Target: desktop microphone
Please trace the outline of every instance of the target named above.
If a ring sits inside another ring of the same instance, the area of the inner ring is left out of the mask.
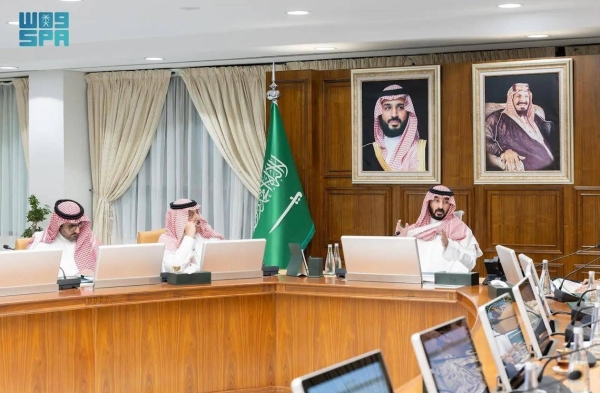
[[[580,315],[580,311],[594,307],[581,307],[581,303],[584,299],[585,294],[596,291],[596,289],[588,289],[580,295],[579,299],[576,304],[571,310],[571,317],[574,318]],[[575,320],[579,320],[582,318],[578,318]],[[590,314],[588,313],[583,313],[586,314]]]
[[[580,249],[572,253],[561,256],[558,257],[548,261],[548,263],[549,263],[568,257],[573,255],[577,255],[584,251],[586,251],[595,248],[600,248],[600,243],[597,244],[592,246],[587,246]],[[534,266],[537,267],[535,268],[542,266],[543,262]]]
[[[547,383],[542,384],[535,387],[524,390],[511,390],[514,393],[538,392],[540,388],[545,388],[560,384],[568,380],[572,381],[579,380],[583,376],[582,372],[578,370],[573,370],[575,371],[569,372],[567,376],[561,379],[557,380],[552,380]],[[541,381],[541,377],[538,375],[538,382]]]
[[[15,249],[5,244],[3,247],[4,249],[9,250],[13,250]]]
[[[560,286],[554,290],[554,299],[561,302],[575,302],[580,300],[580,298],[572,295],[573,294],[567,293],[562,291],[562,287],[564,284],[567,278],[575,273],[580,271],[592,264],[594,262],[600,259],[600,257],[594,259],[582,266],[574,270],[565,276],[562,281]]]
[[[584,310],[594,308],[594,306],[588,306],[579,309],[572,318],[571,323],[566,326],[564,334],[566,343],[570,344],[573,338],[573,329],[576,327],[584,327],[580,322],[578,324],[578,317],[580,312]],[[584,341],[590,341],[590,329],[584,329],[583,330],[584,337]]]
[[[542,382],[543,375],[546,368],[551,362],[551,361],[579,351],[584,350],[588,357],[588,363],[591,368],[595,365],[596,361],[595,357],[588,351],[589,349],[600,345],[600,343],[596,343],[582,349],[569,351],[565,352],[552,356],[544,356],[538,359],[541,360],[546,360],[543,366],[538,375],[538,382]],[[594,362],[591,361],[593,357]],[[572,378],[567,377],[570,379]]]

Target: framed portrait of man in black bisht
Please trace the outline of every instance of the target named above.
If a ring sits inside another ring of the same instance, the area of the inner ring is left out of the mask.
[[[440,184],[440,66],[430,66],[351,70],[352,83],[352,183]]]
[[[476,184],[500,183],[504,184],[525,183],[557,184],[562,183],[573,183],[572,98],[572,59],[565,58],[479,64],[473,65],[474,127],[474,178]]]

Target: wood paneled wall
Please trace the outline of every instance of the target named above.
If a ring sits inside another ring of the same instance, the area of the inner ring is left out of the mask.
[[[478,260],[477,270],[484,274],[483,259],[494,256],[496,244],[505,245],[532,257],[536,263],[570,253],[600,241],[600,121],[600,55],[574,57],[574,148],[575,182],[571,185],[473,185],[472,63],[445,64],[441,66],[441,155],[442,183],[455,190],[458,209],[465,211],[464,221],[471,227],[485,255]],[[279,107],[316,227],[316,234],[307,252],[314,256],[325,256],[328,243],[339,242],[342,235],[388,235],[392,233],[397,219],[412,223],[418,216],[428,185],[353,185],[351,181],[351,131],[352,127],[350,70],[321,71],[306,70],[277,72],[277,82],[281,95]],[[600,255],[600,249],[551,263],[551,275],[561,275]],[[583,279],[589,268],[577,276]],[[600,270],[600,262],[591,266]]]

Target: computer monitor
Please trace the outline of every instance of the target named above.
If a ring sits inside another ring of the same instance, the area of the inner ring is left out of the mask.
[[[529,257],[521,253],[518,256],[521,266],[526,277],[530,276],[532,278],[534,286],[542,302],[544,307],[544,311],[547,317],[549,317],[552,315],[552,311],[546,298],[541,291],[540,285],[539,278],[535,269],[533,260]]]
[[[370,392],[392,393],[393,389],[380,350],[375,350],[336,364],[301,377],[295,378],[291,383],[292,393],[372,393]]]
[[[482,370],[482,366],[476,351],[467,322],[466,317],[459,317],[434,327],[412,335],[411,339],[426,389],[428,393],[462,392],[467,393],[489,393],[490,389],[487,384]]]
[[[0,296],[18,295],[51,292],[58,291],[57,276],[59,269],[62,256],[62,250],[46,250],[8,251],[0,252]]]
[[[521,269],[514,250],[507,247],[501,245],[497,245],[496,248],[500,261],[508,283],[514,285],[520,281],[523,277]]]
[[[99,248],[94,279],[94,288],[120,287],[125,286],[145,285],[158,284],[162,282],[161,277],[162,264],[164,253],[164,243],[148,243],[146,244],[108,245],[99,246]]]
[[[420,264],[416,237],[368,236],[342,236],[341,240],[345,260],[347,281],[374,281],[383,282],[414,283],[421,284],[422,280]]]
[[[512,288],[513,296],[517,304],[525,330],[529,337],[531,344],[538,359],[543,356],[547,356],[553,352],[556,347],[556,341],[549,339],[552,332],[549,322],[544,311],[542,303],[533,284],[531,277],[526,277]]]
[[[483,305],[478,308],[478,315],[489,345],[492,354],[497,367],[499,377],[506,391],[511,391],[521,385],[524,380],[524,368],[525,364],[530,358],[530,354],[522,331],[514,309],[513,301],[510,294],[506,293],[501,296]]]
[[[263,278],[262,267],[266,243],[266,239],[246,239],[244,240],[226,240],[210,242],[205,242],[202,253],[202,270],[211,272],[211,280],[241,279],[252,278]]]

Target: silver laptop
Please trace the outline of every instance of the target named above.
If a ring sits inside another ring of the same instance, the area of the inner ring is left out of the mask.
[[[489,393],[490,391],[485,379],[480,361],[465,317],[463,316],[414,334],[411,338],[412,343],[422,375],[424,384],[428,393],[462,392],[475,393]]]
[[[62,250],[48,250],[38,251],[34,250],[22,251],[6,251],[0,253],[0,296],[18,295],[51,292],[58,291],[57,274],[59,270],[62,254]]]
[[[346,281],[366,281],[408,283],[423,283],[416,237],[368,236],[342,236],[341,240],[344,253],[346,269]]]
[[[539,278],[537,274],[533,260],[529,257],[522,253],[518,255],[519,261],[523,270],[525,277],[531,277],[533,281],[534,288],[536,289],[539,296],[544,306],[544,310],[547,317],[549,317],[552,315],[552,311],[546,298],[541,291],[540,285]]]
[[[266,239],[246,239],[244,240],[227,240],[204,243],[202,254],[202,270],[211,272],[211,280],[243,279],[250,278],[263,278],[262,267],[266,243]]]
[[[552,332],[549,321],[546,315],[543,304],[532,281],[532,277],[527,277],[512,287],[513,296],[517,304],[525,330],[529,337],[529,340],[537,358],[540,359],[544,356],[553,356],[558,343],[550,338]]]
[[[497,245],[496,248],[498,256],[506,277],[508,283],[514,285],[524,278],[518,261],[514,250],[507,247],[501,245]]]
[[[393,388],[380,351],[375,350],[322,369],[301,377],[295,378],[291,383],[292,393],[369,393],[373,392],[382,393],[393,393]]]
[[[120,287],[125,286],[145,285],[158,284],[162,281],[160,276],[162,268],[162,264],[164,253],[164,243],[150,243],[148,244],[110,245],[100,246],[96,265],[96,269],[94,279],[94,288]]]
[[[499,378],[506,393],[518,388],[524,383],[524,371],[525,363],[530,360],[530,352],[516,315],[510,294],[506,293],[501,296],[483,305],[478,308],[478,316],[484,331],[497,368]]]

